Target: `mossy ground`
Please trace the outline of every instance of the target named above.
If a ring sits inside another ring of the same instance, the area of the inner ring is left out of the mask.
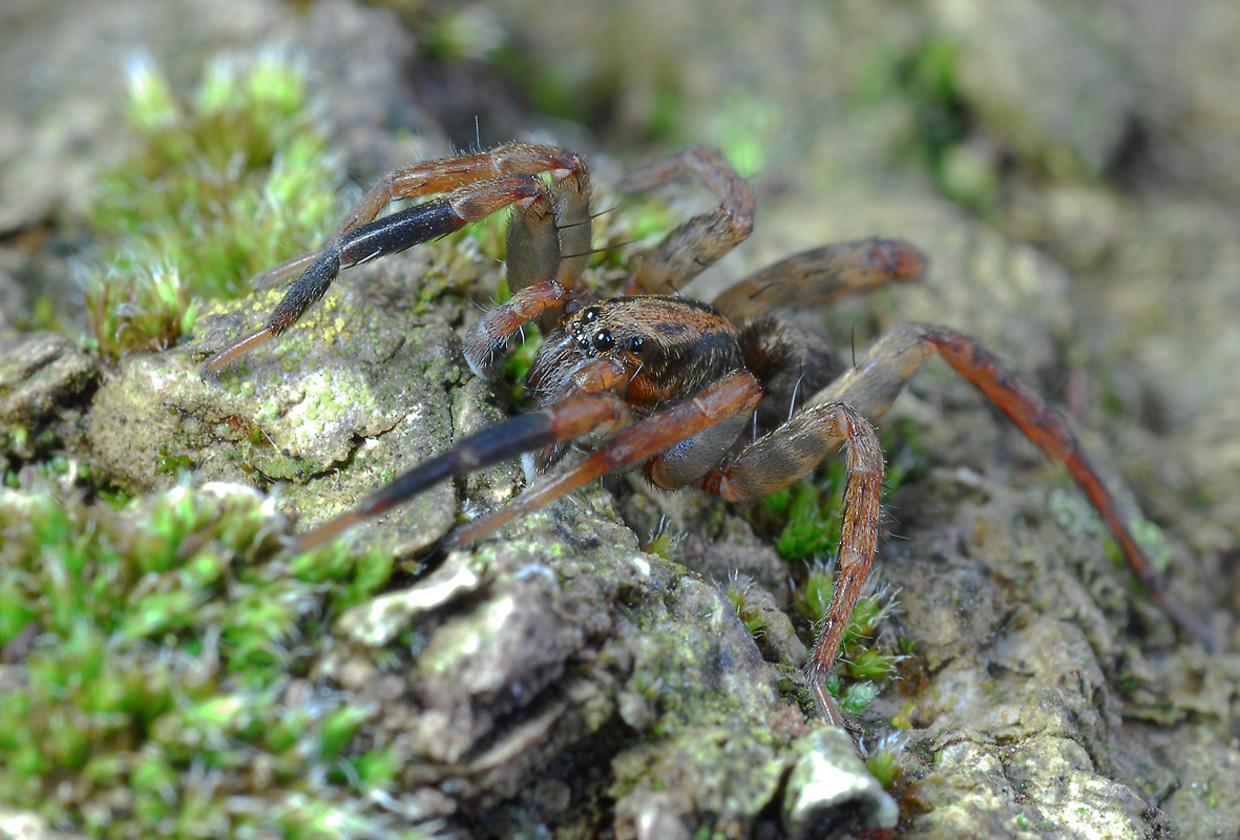
[[[201,358],[263,317],[279,293],[244,298],[244,279],[315,244],[347,200],[321,138],[367,87],[349,90],[325,116],[278,60],[257,93],[244,63],[212,72],[197,96],[134,90],[135,145],[160,158],[181,143],[198,150],[171,169],[131,169],[113,186],[104,261],[130,267],[95,289],[91,352],[45,341],[36,363],[0,366],[6,510],[44,527],[15,524],[3,590],[9,622],[0,685],[30,709],[0,731],[7,771],[25,794],[8,808],[70,808],[66,829],[144,835],[135,803],[166,832],[348,828],[362,836],[444,819],[453,829],[535,831],[690,825],[726,833],[797,834],[791,800],[750,813],[791,764],[834,753],[787,718],[762,661],[795,662],[798,642],[782,609],[788,565],[722,506],[682,502],[697,527],[678,521],[654,556],[614,522],[611,497],[596,490],[516,524],[487,550],[395,574],[357,559],[420,553],[457,519],[458,487],[365,533],[325,571],[296,570],[274,539],[294,529],[281,512],[311,520],[343,508],[405,463],[502,414],[504,401],[463,373],[449,336],[464,310],[497,289],[503,225],[489,225],[347,277],[287,341],[259,352],[221,388],[194,384]],[[1195,114],[1166,121],[1204,51],[1132,50],[1133,67],[1166,61],[1137,102],[1124,78],[1105,99],[1081,79],[1114,78],[1111,52],[1090,47],[1097,30],[1067,25],[1050,3],[1017,3],[1030,26],[986,29],[1005,14],[973,3],[885,9],[842,3],[836,17],[767,15],[722,50],[689,37],[727,24],[690,3],[615,5],[527,4],[505,23],[502,8],[439,14],[426,54],[526,67],[539,105],[617,137],[720,144],[760,186],[762,214],[746,267],[831,238],[901,233],[934,252],[926,287],[846,304],[832,319],[837,346],[859,346],[900,317],[947,321],[972,332],[1082,415],[1088,448],[1134,484],[1191,599],[1209,602],[1196,582],[1233,549],[1233,430],[1191,384],[1231,352],[1214,327],[1229,296],[1211,272],[1228,265],[1231,215],[1193,196],[1133,196],[1115,170],[1097,168],[1116,126],[1141,125],[1150,144],[1191,172],[1209,159],[1166,146],[1162,125],[1190,137]],[[1040,467],[947,371],[929,367],[894,410],[925,437],[913,480],[894,496],[878,573],[903,589],[887,635],[853,653],[856,687],[888,672],[882,659],[912,653],[861,716],[878,733],[890,722],[910,738],[871,750],[871,769],[901,789],[904,830],[942,837],[987,831],[1019,838],[1108,831],[1120,837],[1172,832],[1150,805],[1155,795],[1184,831],[1234,826],[1234,661],[1178,647],[1168,623],[1101,554],[1098,524],[1060,473]],[[683,208],[639,201],[602,215],[591,281],[605,285],[622,272],[629,251],[609,246],[664,230]],[[267,120],[234,104],[259,101],[298,125],[303,149],[234,137],[236,161],[204,138]],[[225,478],[276,490],[276,505],[212,500],[219,489],[176,487],[186,467],[202,482]],[[331,49],[364,32],[359,66],[380,66],[391,25],[340,26],[331,18]],[[315,389],[339,376],[341,393],[306,403],[304,432],[279,423],[298,401],[274,383]],[[513,492],[515,471],[496,470],[465,484],[466,499],[493,502]],[[985,83],[1042,77],[1010,72],[1031,55],[1046,56],[1059,81],[1030,91]],[[1026,52],[1013,33],[1047,33],[1100,74],[1077,74],[1055,48]],[[814,528],[830,530],[829,479],[794,506]],[[726,570],[743,570],[735,605],[678,565],[691,560],[726,590]],[[1065,112],[1093,119],[1096,131],[1055,131]],[[346,375],[341,361],[352,353],[376,365],[368,376]],[[44,299],[23,324],[59,324]],[[545,658],[514,657],[510,640],[526,638]],[[1089,278],[1077,284],[1030,241]],[[1101,106],[1062,110],[1067,90]],[[30,721],[47,737],[48,757],[35,754]],[[308,19],[348,13],[347,4],[323,4]],[[1064,383],[1085,379],[1083,395],[1066,399]],[[254,537],[249,504],[268,517]],[[388,608],[388,632],[367,635]],[[627,518],[641,503],[619,494]],[[310,217],[264,216],[303,207]]]
[[[100,837],[217,836],[254,830],[303,837],[337,837],[341,830],[371,837],[391,828],[387,816],[359,804],[367,793],[387,790],[397,770],[384,750],[345,753],[355,731],[375,713],[312,681],[311,668],[320,652],[305,640],[316,638],[333,615],[366,599],[388,580],[392,557],[382,552],[351,556],[342,546],[290,559],[279,548],[289,526],[269,502],[245,487],[216,484],[199,487],[183,486],[133,502],[118,510],[47,492],[0,491],[0,523],[6,538],[0,553],[5,571],[0,588],[0,646],[5,652],[5,702],[0,705],[0,784],[5,805],[31,807],[55,829],[84,831]],[[261,812],[236,793],[246,789],[268,791]]]
[[[307,104],[304,72],[291,62],[268,55],[246,70],[221,62],[211,68],[191,103],[176,96],[157,67],[137,62],[131,69],[127,114],[138,148],[101,178],[90,223],[110,239],[99,269],[88,279],[87,310],[94,343],[103,355],[115,357],[127,351],[164,349],[191,333],[206,301],[244,297],[250,292],[248,279],[280,262],[284,255],[310,250],[324,237],[341,212],[339,163],[327,151],[327,141]]]
[[[401,769],[426,758],[479,762],[478,740],[492,738],[507,699],[470,681],[517,680],[529,692],[581,650],[581,631],[574,622],[543,626],[530,601],[528,570],[546,564],[556,579],[581,578],[580,545],[513,541],[500,556],[483,550],[473,561],[473,580],[510,593],[436,629],[409,623],[375,636],[372,594],[390,586],[394,560],[431,545],[455,519],[452,488],[409,507],[375,532],[307,556],[291,557],[281,548],[295,518],[312,521],[337,512],[417,452],[443,447],[426,438],[478,423],[477,408],[457,406],[450,420],[433,390],[459,384],[464,364],[446,339],[442,299],[480,282],[496,283],[503,227],[485,224],[369,272],[364,293],[346,287],[324,300],[289,334],[216,380],[204,381],[198,365],[218,338],[262,319],[282,293],[218,279],[244,277],[322,232],[334,201],[311,199],[306,215],[249,218],[259,203],[285,207],[309,183],[282,184],[283,166],[300,161],[316,176],[327,162],[295,67],[264,61],[248,74],[214,70],[192,105],[178,100],[153,68],[138,68],[131,81],[129,116],[144,149],[107,177],[93,220],[102,229],[118,229],[110,270],[92,279],[90,353],[121,372],[105,379],[78,431],[92,455],[93,474],[73,461],[52,472],[90,481],[61,507],[38,476],[17,468],[0,510],[27,525],[6,542],[2,638],[15,686],[0,727],[10,805],[33,800],[50,827],[126,838],[152,829],[179,837],[273,831],[287,836],[390,835],[391,817],[372,803],[399,790]],[[730,742],[747,730],[760,735],[777,697],[773,677],[718,592],[666,560],[598,559],[588,574],[606,587],[626,587],[635,609],[610,631],[626,638],[622,650],[602,659],[623,686],[586,704],[585,732],[614,728],[617,715],[655,738],[696,745],[706,727]],[[599,191],[612,210],[601,219],[587,284],[611,283],[627,269],[619,245],[657,236],[676,216],[658,201],[620,201]],[[393,711],[356,678],[381,673],[412,651],[424,725],[411,753],[373,721]],[[714,813],[719,825],[746,825],[781,786],[792,736],[754,742],[768,756],[757,801],[709,800],[703,790],[737,781],[707,779],[682,807]],[[573,610],[595,634],[609,598],[579,585]],[[533,678],[530,635],[543,634],[550,671]],[[522,665],[516,676],[492,673],[508,639],[521,644],[502,658]],[[230,132],[248,139],[236,157],[217,159]],[[617,793],[641,810],[647,786],[621,787]],[[616,562],[637,580],[615,584],[604,570]],[[261,813],[235,794],[244,788],[264,801]],[[227,481],[280,491],[266,499]],[[557,528],[555,519],[536,514],[526,525]],[[611,755],[623,747],[608,734],[598,748]],[[402,836],[420,836],[415,808]],[[532,746],[534,756],[553,756],[554,742]],[[309,146],[288,149],[289,139],[307,131]],[[190,233],[211,238],[212,248],[195,248]],[[638,591],[662,593],[636,607]],[[322,675],[351,690],[330,690]],[[453,725],[432,725],[447,710]]]

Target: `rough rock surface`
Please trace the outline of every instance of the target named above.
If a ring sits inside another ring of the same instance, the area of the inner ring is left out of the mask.
[[[1234,838],[1240,819],[1240,657],[1189,647],[1107,555],[1105,534],[1075,489],[943,366],[930,364],[891,413],[921,430],[921,469],[894,495],[877,575],[902,593],[889,632],[913,642],[904,676],[861,717],[868,743],[897,730],[908,740],[906,782],[893,801],[868,775],[841,734],[810,725],[779,691],[779,678],[805,654],[788,622],[759,648],[714,584],[739,568],[786,608],[779,561],[738,516],[687,494],[672,501],[593,488],[525,519],[470,552],[426,553],[468,507],[501,503],[520,483],[513,467],[438,489],[357,534],[420,561],[376,598],[341,615],[323,632],[315,680],[375,711],[357,734],[357,749],[389,744],[404,763],[390,809],[445,836],[690,837],[852,837],[868,821],[913,838]],[[674,140],[718,142],[756,171],[761,213],[753,242],[698,283],[707,289],[794,249],[873,233],[910,237],[932,256],[925,285],[844,304],[827,318],[836,344],[858,346],[904,317],[941,321],[971,332],[1069,409],[1108,477],[1155,522],[1148,543],[1177,591],[1234,648],[1240,440],[1236,435],[1237,184],[1237,13],[1226,0],[1198,0],[1173,13],[1157,2],[1113,0],[1087,12],[1044,0],[1002,7],[957,1],[878,14],[869,4],[843,4],[832,18],[807,1],[772,14],[747,3],[494,3],[483,14],[518,50],[535,56],[571,104],[608,113],[608,124],[558,132],[555,120],[530,121],[529,137],[583,136],[635,161],[659,104],[677,113]],[[304,322],[219,381],[202,381],[201,359],[270,311],[275,291],[215,309],[182,344],[158,356],[132,356],[108,373],[69,339],[41,334],[6,342],[0,371],[1,469],[20,482],[54,452],[88,464],[108,482],[138,495],[173,485],[178,471],[260,486],[308,523],[344,509],[398,471],[502,415],[507,401],[464,371],[453,329],[466,319],[459,299],[414,316],[426,263],[417,252],[350,272]],[[5,12],[27,46],[0,45],[1,76],[22,82],[0,95],[0,222],[6,330],[31,278],[54,273],[53,291],[72,287],[62,262],[18,236],[72,218],[115,139],[110,107],[130,51],[147,48],[183,81],[220,50],[302,49],[347,165],[364,181],[401,162],[446,152],[445,132],[415,104],[404,74],[418,43],[389,12],[342,2],[315,4],[303,16],[276,4],[161,4],[159,13],[193,21],[191,45],[173,42],[131,2],[108,0],[84,15],[57,14],[74,4],[20,3]],[[964,126],[943,159],[979,162],[999,187],[979,209],[946,200],[955,181],[902,151],[927,111],[908,79],[929,53],[954,55],[950,103]],[[662,513],[686,534],[672,562],[641,551],[641,539]],[[0,833],[54,836],[45,823],[0,800]],[[39,39],[59,45],[43,75],[29,73]],[[103,57],[115,70],[72,71],[83,56]]]

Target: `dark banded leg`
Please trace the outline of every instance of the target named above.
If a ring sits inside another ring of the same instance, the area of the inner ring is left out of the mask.
[[[567,195],[588,190],[584,165],[576,155],[550,147],[515,143],[486,152],[406,167],[388,174],[355,207],[320,251],[290,260],[255,278],[255,287],[269,286],[301,273],[264,327],[230,343],[206,361],[206,372],[217,375],[240,356],[291,326],[322,296],[341,270],[387,254],[392,254],[459,229],[466,223],[477,221],[506,206],[548,193],[537,173],[550,172],[555,183],[568,179],[575,184],[560,191]],[[377,214],[393,200],[420,197],[437,193],[449,193],[443,197],[376,220]]]
[[[465,474],[526,453],[591,433],[608,433],[630,422],[630,412],[622,400],[610,393],[577,395],[541,411],[516,416],[466,438],[443,454],[419,464],[370,496],[354,509],[331,520],[300,536],[294,547],[294,552],[309,550],[329,540],[355,524],[407,501],[450,477]]]
[[[379,257],[396,253],[456,231],[468,223],[480,220],[506,206],[545,194],[547,187],[535,175],[512,175],[462,187],[447,196],[420,204],[351,229],[325,245],[290,289],[262,328],[227,345],[206,362],[207,373],[218,374],[240,356],[290,327],[324,294],[341,271]]]
[[[705,389],[695,397],[651,416],[611,437],[595,452],[567,469],[540,478],[516,499],[496,512],[467,525],[448,537],[447,544],[453,547],[465,545],[516,518],[538,509],[556,499],[613,470],[629,467],[657,457],[660,452],[716,425],[728,418],[750,413],[761,398],[761,390],[756,380],[745,371],[737,371]]]
[[[505,175],[551,172],[555,181],[571,177],[586,181],[585,166],[575,154],[553,147],[525,144],[509,144],[484,152],[422,163],[400,168],[385,175],[345,217],[327,241],[334,241],[350,230],[374,220],[387,205],[396,200],[410,199],[451,191],[465,185]],[[273,286],[300,274],[314,261],[318,254],[314,253],[293,258],[257,276],[252,284],[256,289]]]
[[[828,245],[796,254],[760,270],[727,289],[711,303],[714,307],[736,324],[783,309],[799,309],[829,303],[844,295],[872,289],[886,282],[910,282],[919,279],[925,271],[926,259],[914,246],[901,240],[885,240],[872,238]]]
[[[373,220],[381,210],[394,200],[414,198],[439,193],[449,192],[463,186],[507,175],[551,173],[555,181],[574,173],[584,174],[586,168],[577,155],[555,147],[518,143],[500,146],[484,152],[431,161],[400,168],[385,175],[346,216],[332,236],[336,238],[347,231]]]

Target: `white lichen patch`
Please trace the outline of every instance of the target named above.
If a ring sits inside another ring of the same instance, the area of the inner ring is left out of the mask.
[[[372,647],[380,647],[389,643],[408,627],[420,615],[441,607],[464,594],[475,591],[481,583],[479,575],[465,564],[450,562],[415,587],[381,596],[348,611],[342,616],[339,623],[353,642]]]

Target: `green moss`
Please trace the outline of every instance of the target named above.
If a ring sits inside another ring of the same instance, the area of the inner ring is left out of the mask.
[[[472,60],[477,61],[486,60],[504,43],[505,31],[491,11],[485,5],[473,5],[462,8],[450,5],[438,10],[429,17],[422,29],[423,47],[428,57],[448,61]]]
[[[918,42],[913,49],[895,48],[877,50],[857,88],[858,105],[883,106],[894,101],[901,104],[909,116],[906,134],[892,145],[898,152],[929,171],[944,195],[963,206],[983,212],[994,208],[1002,184],[1001,161],[986,144],[971,142],[971,113],[957,83],[960,46],[952,37],[931,37]]]
[[[881,739],[874,749],[866,752],[865,759],[867,769],[886,790],[891,791],[904,779],[905,771],[906,748],[909,736],[901,732]]]
[[[506,357],[504,364],[504,378],[511,383],[511,398],[515,404],[523,397],[525,392],[524,385],[527,373],[542,343],[542,335],[536,325],[528,324],[523,328],[524,339],[519,347]]]
[[[172,455],[166,445],[160,445],[159,456],[156,468],[158,474],[175,475],[189,470],[193,466],[187,454]]]
[[[753,636],[758,637],[766,627],[767,619],[760,607],[759,603],[754,600],[750,594],[754,582],[750,579],[743,579],[734,571],[729,578],[728,585],[725,591],[725,595],[732,604],[743,624]]]
[[[368,795],[387,786],[395,774],[383,750],[353,751],[354,737],[372,712],[316,690],[289,692],[313,665],[314,648],[297,644],[332,615],[368,596],[386,581],[391,558],[352,558],[330,548],[289,560],[280,551],[280,538],[290,527],[261,497],[242,488],[214,484],[209,490],[183,487],[130,504],[122,510],[35,493],[0,490],[0,528],[7,537],[0,549],[0,647],[21,646],[0,711],[0,806],[33,808],[57,827],[102,837],[163,836],[181,837],[271,833],[279,836],[336,837],[347,824],[355,836],[382,835],[383,816],[365,804]],[[126,803],[113,796],[123,786],[131,793]]]
[[[223,62],[211,68],[192,102],[178,98],[156,69],[140,64],[131,73],[127,113],[139,148],[103,177],[89,218],[103,246],[102,266],[87,281],[87,307],[93,339],[103,353],[114,356],[130,351],[162,349],[193,328],[203,299],[229,299],[250,293],[249,278],[291,256],[310,250],[326,235],[339,212],[335,196],[340,170],[327,152],[327,138],[310,117],[302,68],[283,60],[267,56],[243,73]]]
[[[784,519],[784,523],[776,538],[775,546],[780,556],[787,560],[802,560],[814,557],[830,556],[837,549],[842,521],[842,498],[845,474],[843,464],[835,461],[824,472],[821,480],[806,479],[763,500],[768,510]]]
[[[642,551],[655,555],[666,561],[672,560],[680,543],[684,537],[684,533],[674,533],[669,526],[669,519],[661,517],[658,525],[651,534],[649,538],[642,547]]]
[[[772,97],[756,96],[738,86],[728,90],[707,125],[706,135],[733,164],[742,177],[753,177],[767,168],[767,151],[778,146],[771,139],[782,127],[783,117],[778,102]]]

